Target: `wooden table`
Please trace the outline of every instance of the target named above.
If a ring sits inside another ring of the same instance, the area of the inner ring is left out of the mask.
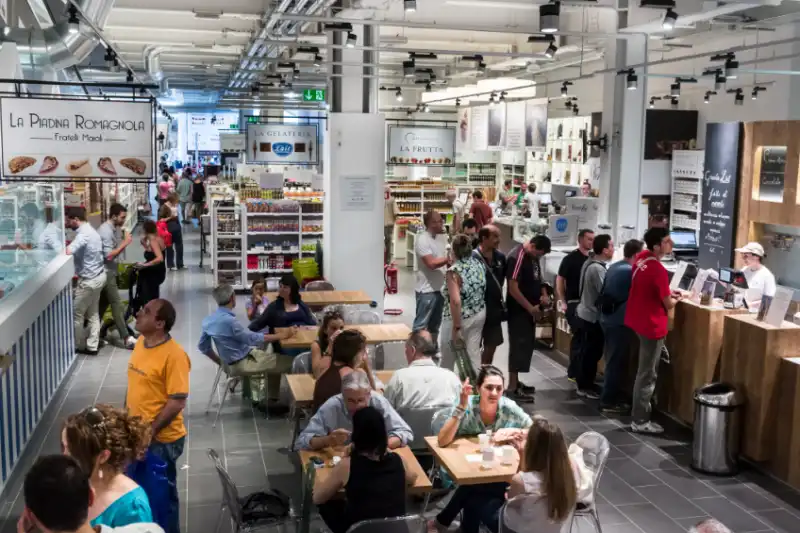
[[[304,302],[310,306],[320,306],[350,304],[369,304],[374,300],[361,290],[356,291],[302,291],[301,296]],[[270,292],[265,294],[270,302],[278,298],[278,292]]]
[[[517,473],[519,466],[519,457],[515,449],[515,458],[511,465],[502,465],[501,457],[496,457],[494,464],[491,469],[482,469],[480,461],[468,461],[467,455],[480,455],[477,437],[465,438],[458,438],[447,447],[440,447],[436,436],[425,437],[426,443],[431,450],[438,464],[443,466],[453,480],[459,485],[473,485],[503,482],[510,482],[513,475]]]
[[[432,484],[427,475],[412,452],[409,447],[402,447],[391,451],[402,457],[406,466],[417,474],[416,480],[412,486],[408,487],[408,492],[412,494],[421,494],[432,490]],[[342,456],[344,452],[343,448],[338,449],[334,448],[324,448],[326,449],[316,451],[306,450],[302,450],[298,452],[304,469],[310,464],[311,457],[316,456],[324,460],[326,466],[316,469],[315,486],[320,483],[329,476],[332,469],[330,465],[333,456]]]
[[[285,374],[284,376],[287,381],[294,404],[301,407],[310,406],[313,400],[313,396],[315,384],[315,380],[312,374]],[[375,371],[374,374],[386,385],[394,374],[394,370],[388,370],[384,371]]]
[[[347,325],[345,329],[351,329],[359,331],[365,336],[368,344],[378,344],[386,342],[401,341],[407,340],[411,332],[410,328],[404,324],[394,323],[396,324]],[[315,327],[311,328],[299,328],[296,335],[281,341],[281,346],[285,348],[310,348],[311,344],[318,338],[318,328]],[[278,332],[282,329],[278,327]]]
[[[729,315],[725,317],[720,372],[721,381],[733,384],[745,396],[742,439],[742,454],[753,461],[768,461],[774,458],[778,426],[784,424],[792,424],[794,419],[780,419],[779,412],[780,377],[784,357],[800,356],[800,326],[784,321],[781,327],[777,328],[757,319],[753,314],[740,315]]]

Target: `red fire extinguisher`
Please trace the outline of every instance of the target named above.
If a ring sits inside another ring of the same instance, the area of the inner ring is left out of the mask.
[[[388,294],[397,294],[398,290],[398,271],[393,262],[392,264],[387,265],[385,271],[385,281]]]

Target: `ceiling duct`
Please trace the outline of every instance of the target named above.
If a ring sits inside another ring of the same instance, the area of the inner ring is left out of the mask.
[[[13,29],[5,39],[17,43],[20,53],[20,62],[25,65],[48,67],[57,71],[77,65],[84,61],[100,42],[88,24],[80,24],[80,31],[71,34],[66,17],[46,30],[30,29]],[[103,29],[115,0],[73,0],[72,2],[93,26]]]

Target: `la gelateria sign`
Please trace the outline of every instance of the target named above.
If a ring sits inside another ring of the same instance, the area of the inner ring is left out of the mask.
[[[10,178],[63,179],[98,178],[113,180],[150,180],[153,175],[153,112],[151,102],[127,102],[64,100],[8,97],[0,99],[0,112],[2,116],[2,150],[3,176]]]
[[[452,127],[441,127],[395,126],[389,125],[387,156],[387,165],[448,166],[455,166],[455,159],[456,128]]]

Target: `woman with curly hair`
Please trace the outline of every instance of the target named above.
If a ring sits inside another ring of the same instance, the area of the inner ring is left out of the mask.
[[[74,458],[89,476],[95,497],[88,511],[92,526],[120,527],[135,523],[154,522],[148,498],[144,490],[124,473],[127,466],[145,453],[149,444],[151,435],[150,426],[139,417],[129,415],[126,410],[100,404],[85,409],[79,413],[69,416],[64,425],[61,436],[63,453]]]

